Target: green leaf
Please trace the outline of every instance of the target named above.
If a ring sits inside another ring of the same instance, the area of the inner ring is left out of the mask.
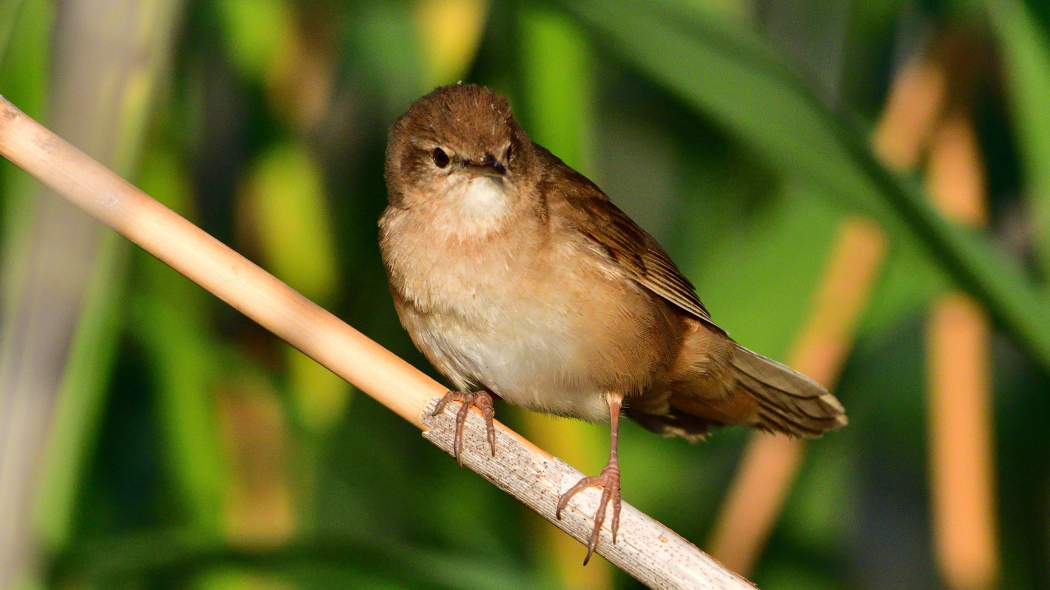
[[[1044,274],[1050,274],[1050,99],[1050,40],[1020,0],[984,0],[989,18],[1002,50],[1009,87],[1008,92],[1013,112],[1013,121],[1016,135],[1021,146],[1020,155],[1026,174],[1026,191],[1031,203],[1034,225],[1037,233],[1040,260]]]
[[[1022,343],[1045,368],[1050,370],[1050,323],[1046,322],[1047,312],[1034,287],[1011,261],[1005,258],[986,235],[970,232],[944,219],[933,210],[919,187],[882,166],[871,151],[865,133],[841,115],[824,106],[759,37],[749,30],[665,2],[643,3],[632,0],[600,1],[560,2],[593,32],[597,41],[698,110],[711,117],[751,147],[778,172],[837,199],[840,205],[865,212],[880,221],[891,233],[904,232],[913,236],[959,286],[974,295],[1003,326]]]
[[[54,17],[54,8],[43,0],[34,0],[23,6],[16,20],[12,19],[8,50],[0,55],[0,93],[28,115],[39,121],[46,121],[45,108],[49,83],[51,30]],[[31,197],[38,189],[38,184],[31,176],[14,171],[18,169],[6,159],[0,159],[0,283],[7,288],[0,289],[0,316],[9,317],[15,305],[28,258],[24,250],[29,243],[28,236],[33,230],[35,200]],[[11,13],[0,16],[0,24],[5,16],[16,16]]]
[[[56,402],[47,459],[44,463],[42,494],[34,514],[38,531],[45,544],[52,549],[62,547],[69,543],[73,535],[80,483],[96,439],[106,404],[111,369],[117,356],[125,305],[126,271],[131,245],[115,232],[107,232],[101,240],[98,252],[62,380],[61,393]]]
[[[20,10],[24,4],[23,0],[8,0],[5,2],[0,3],[0,65],[2,65],[4,56],[16,24],[18,20]]]
[[[593,66],[588,46],[574,23],[560,14],[532,6],[524,7],[520,14],[522,80],[527,107],[524,118],[533,140],[549,149],[568,164],[586,174],[591,166],[590,150],[593,113]]]
[[[165,280],[153,280],[156,286],[136,295],[132,302],[130,323],[133,335],[148,355],[157,385],[158,412],[168,461],[168,468],[189,521],[199,530],[215,538],[221,536],[223,501],[227,494],[228,469],[220,442],[214,396],[221,360],[221,346],[199,323],[200,317],[190,285],[182,284],[182,277],[172,276]],[[155,268],[154,279],[161,278],[160,262],[142,259]],[[181,291],[182,297],[171,297]]]
[[[744,226],[713,243],[696,266],[695,276],[702,280],[703,299],[716,321],[741,343],[765,355],[783,359],[808,314],[812,292],[819,283],[841,216],[800,187],[789,185],[782,188],[760,215],[750,216]],[[770,309],[770,302],[775,302],[775,309]]]

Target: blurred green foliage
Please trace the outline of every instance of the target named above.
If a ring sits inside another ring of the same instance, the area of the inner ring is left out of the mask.
[[[870,214],[891,235],[891,253],[837,392],[851,413],[851,426],[814,443],[754,579],[763,588],[936,588],[931,541],[924,402],[923,318],[931,298],[953,283],[975,295],[995,320],[995,434],[1003,588],[1050,588],[1050,381],[1050,304],[1045,285],[1050,259],[1050,8],[1035,0],[854,0],[842,22],[784,21],[773,36],[768,15],[803,14],[793,0],[529,1],[433,0],[202,0],[185,3],[172,66],[152,101],[127,117],[142,135],[133,182],[415,365],[431,370],[397,323],[378,253],[375,223],[385,203],[382,167],[386,128],[434,82],[481,82],[508,94],[533,137],[588,173],[616,202],[659,239],[692,280],[716,320],[748,347],[781,359],[806,318],[839,223],[847,214]],[[55,418],[37,521],[43,544],[40,581],[61,588],[557,588],[535,516],[421,440],[417,431],[156,261],[137,251],[111,257],[95,276],[120,276],[124,283],[92,286],[114,295],[88,298]],[[894,71],[942,35],[964,36],[991,56],[970,91],[988,174],[991,226],[981,233],[962,229],[934,214],[916,178],[889,172],[867,146]],[[661,439],[630,425],[621,444],[624,498],[698,544],[705,541],[748,434],[729,428],[700,445]],[[51,30],[62,11],[47,0],[0,1],[0,93],[47,124]],[[17,247],[32,228],[32,182],[6,162],[0,165],[0,282],[10,288],[28,265]],[[831,55],[821,32],[831,28],[845,40],[841,54],[813,72],[805,54]],[[512,425],[523,422],[516,410],[500,406],[498,415]],[[814,86],[813,79],[836,81],[833,95]],[[617,573],[617,588],[637,583]],[[3,292],[3,311],[16,309]]]

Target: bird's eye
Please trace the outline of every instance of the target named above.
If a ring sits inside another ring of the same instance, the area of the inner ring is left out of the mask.
[[[436,166],[440,168],[446,168],[450,162],[450,158],[446,152],[442,149],[436,146],[432,151],[431,155]]]

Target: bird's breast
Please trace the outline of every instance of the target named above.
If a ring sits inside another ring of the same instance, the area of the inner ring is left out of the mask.
[[[533,239],[518,232],[508,232],[484,241],[418,242],[410,251],[392,252],[410,242],[403,239],[393,248],[384,244],[384,255],[398,302],[399,316],[415,342],[436,367],[462,388],[487,388],[513,404],[540,411],[591,420],[607,419],[606,392],[646,388],[658,371],[673,337],[665,307],[655,305],[650,295],[611,268],[591,259],[588,251],[563,240]]]

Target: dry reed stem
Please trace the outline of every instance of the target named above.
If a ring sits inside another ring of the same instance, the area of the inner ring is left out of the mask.
[[[935,302],[927,325],[927,357],[928,361],[930,466],[933,535],[937,561],[948,587],[960,590],[976,590],[996,587],[999,576],[998,537],[995,522],[994,460],[988,341],[990,330],[985,313],[973,299],[960,293],[949,293]],[[953,112],[943,120],[932,142],[927,174],[928,189],[936,204],[947,216],[974,227],[986,224],[984,169],[972,120],[963,112]]]
[[[851,347],[856,325],[880,270],[885,251],[885,238],[879,228],[862,219],[850,219],[842,223],[829,265],[817,294],[815,309],[806,327],[797,340],[788,364],[829,388],[833,386]],[[803,441],[782,436],[756,434],[749,445],[715,526],[709,546],[711,554],[735,572],[751,572],[770,534],[796,475],[803,453]]]
[[[910,170],[917,166],[934,130],[948,97],[949,76],[941,63],[933,59],[919,59],[906,64],[894,81],[875,131],[873,146],[876,153],[886,165],[897,170]]]
[[[801,463],[803,442],[757,434],[749,445],[714,528],[709,546],[711,553],[732,569],[746,575],[752,571],[777,519]],[[868,237],[849,238],[850,230],[844,226],[819,293],[825,303],[817,306],[789,356],[789,364],[830,389],[835,383],[852,343],[856,323],[869,295],[882,264],[885,238],[875,229]],[[897,169],[910,169],[917,165],[938,120],[948,94],[948,79],[943,67],[934,60],[922,59],[907,64],[895,79],[873,138],[873,148],[886,164]],[[837,273],[833,266],[854,259],[858,281]],[[845,305],[837,306],[829,297],[842,297]]]
[[[973,301],[953,294],[934,307],[930,324],[931,439],[935,542],[940,567],[952,588],[993,588],[998,577],[997,535],[994,524],[994,474],[987,382],[987,320]],[[954,118],[940,119],[949,98],[949,76],[943,63],[933,57],[908,63],[895,80],[873,139],[874,149],[888,166],[903,170],[916,168],[926,148],[932,144],[929,179],[932,192],[947,215],[972,224],[983,223],[985,216],[981,198],[966,198],[983,191],[983,173],[972,125],[963,126]],[[804,453],[801,442],[759,435],[751,442],[716,526],[710,551],[731,569],[749,575],[772,529]],[[848,347],[846,339],[828,346],[840,349],[838,362],[830,351],[822,352],[819,346],[807,346],[805,336],[789,363],[829,387],[834,383]],[[816,311],[807,330],[821,324],[833,325],[835,320]],[[865,298],[868,288],[858,284],[844,292]],[[858,259],[860,265],[870,264],[873,277],[882,259]]]
[[[435,399],[446,391],[441,385],[306,298],[44,128],[0,96],[0,154],[84,210],[352,384],[424,431],[425,438],[450,451],[453,407],[435,418],[424,415]],[[579,478],[579,473],[503,426],[497,426],[498,457],[494,460],[474,443],[484,440],[476,413],[471,412],[463,462],[568,533],[581,540],[592,529],[597,490],[582,492],[559,521],[553,515],[558,497]],[[663,525],[624,503],[617,544],[610,543],[607,524],[597,552],[652,588],[753,588],[749,582],[726,568]]]

